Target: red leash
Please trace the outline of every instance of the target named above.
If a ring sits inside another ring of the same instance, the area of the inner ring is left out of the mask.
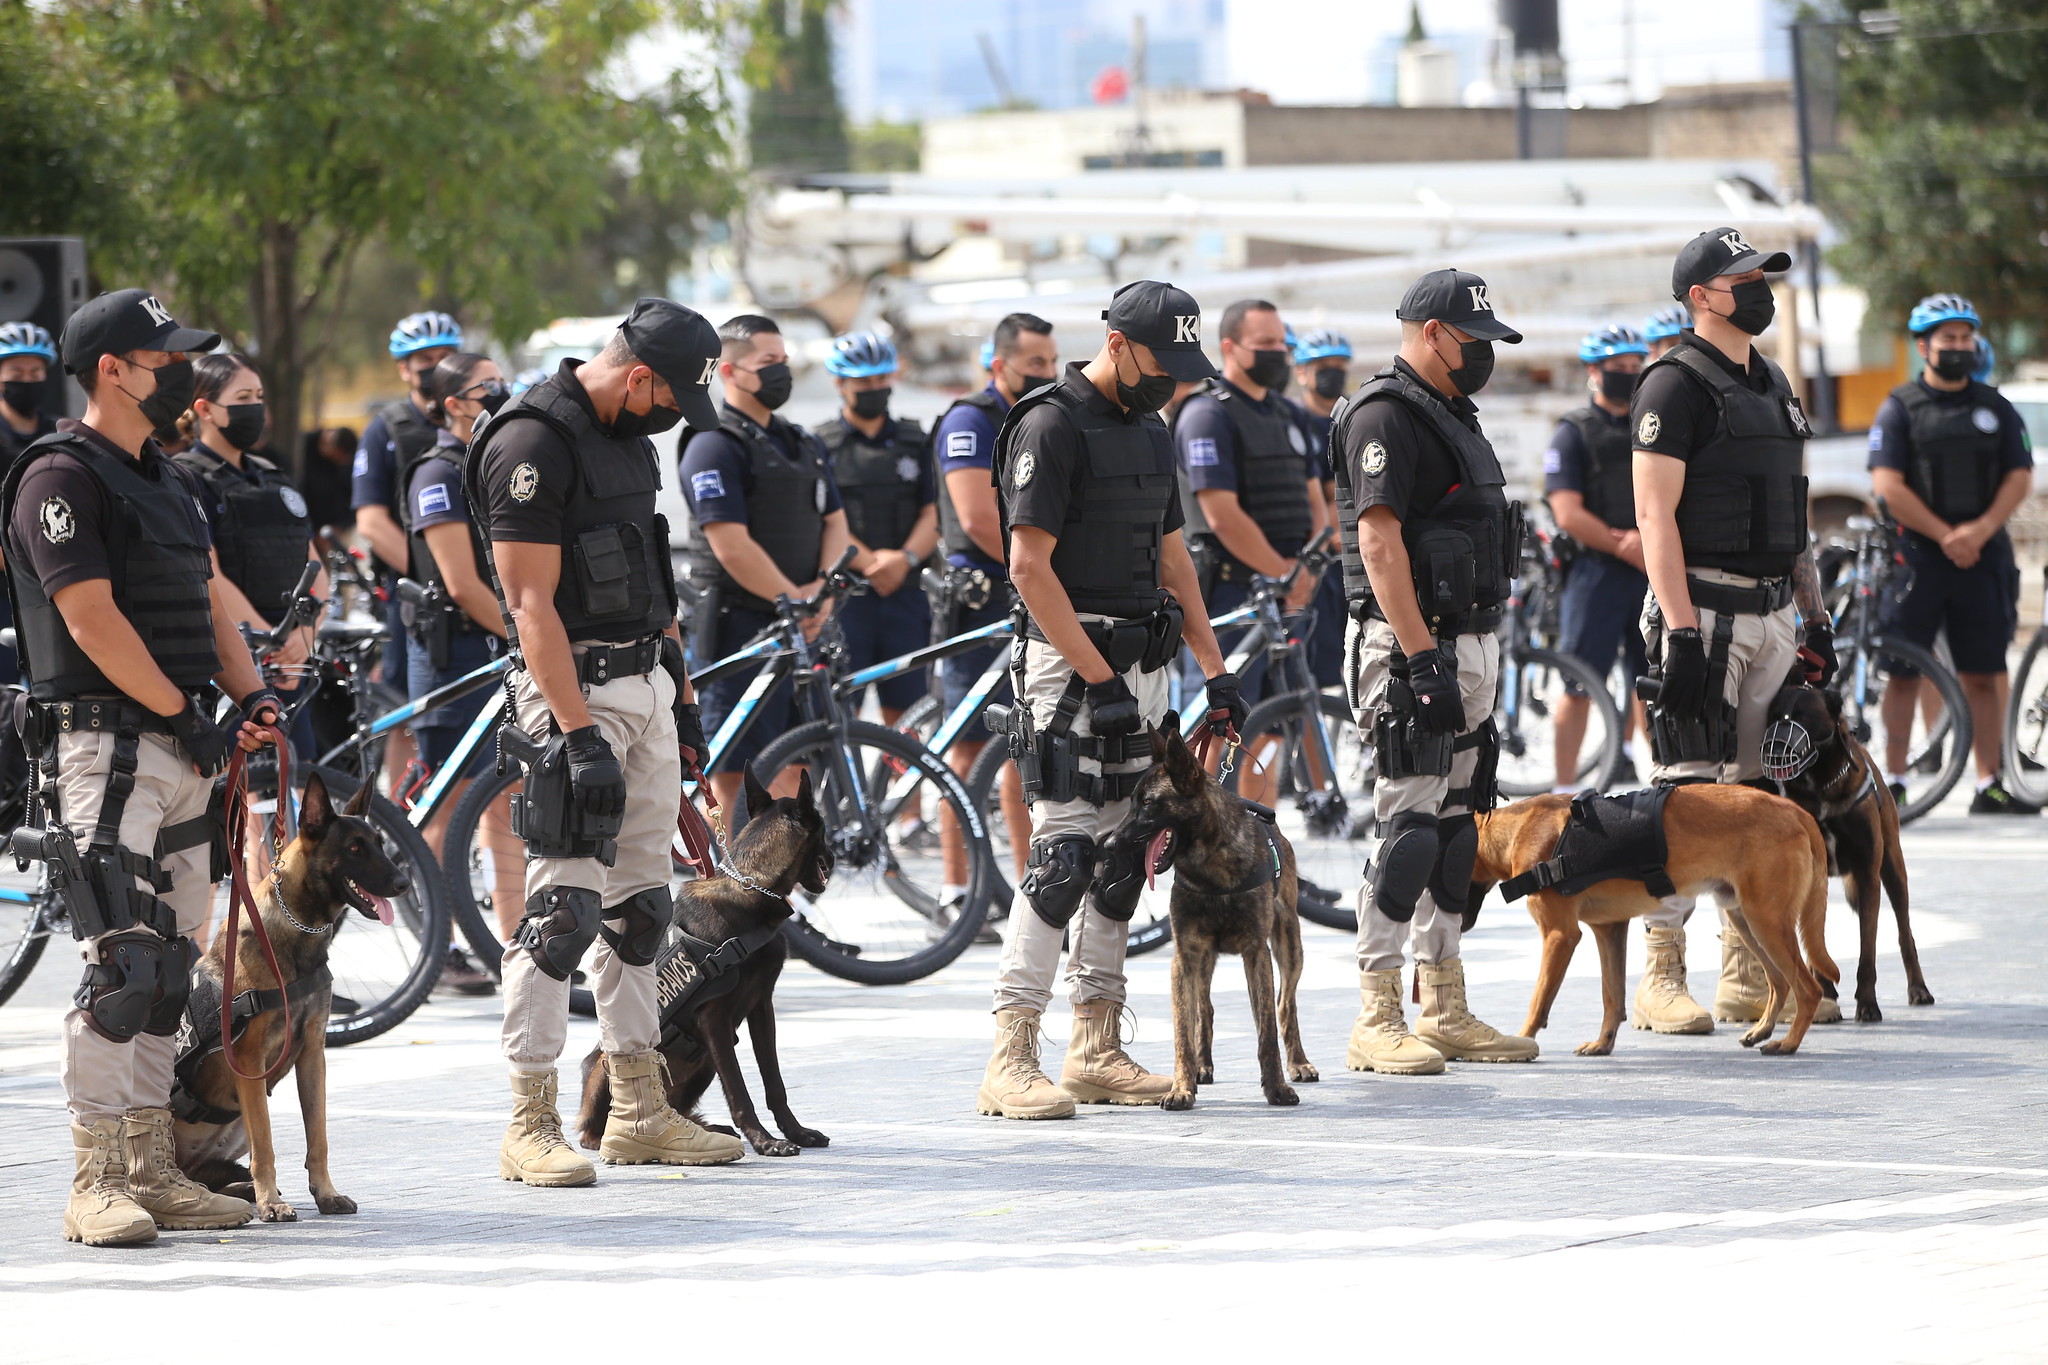
[[[252,755],[237,746],[228,766],[225,795],[227,832],[232,862],[229,911],[224,929],[223,978],[220,1006],[222,1044],[229,1068],[240,1079],[267,1082],[281,1075],[290,1057],[291,1018],[288,1003],[282,1001],[284,984],[281,969],[261,913],[249,885],[245,847],[248,814],[247,761]],[[259,1074],[242,1073],[235,1060],[233,1020],[240,912],[244,906],[281,996],[285,1041],[274,1064]],[[272,836],[281,855],[286,827],[285,803],[289,798],[289,747],[281,728],[274,724],[259,727],[270,731],[277,756],[277,808],[273,817]]]

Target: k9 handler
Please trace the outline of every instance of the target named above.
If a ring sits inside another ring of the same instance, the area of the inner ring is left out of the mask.
[[[1498,626],[1518,557],[1522,514],[1504,498],[1504,473],[1469,401],[1493,372],[1495,342],[1523,340],[1495,316],[1485,281],[1472,274],[1445,268],[1412,284],[1397,310],[1404,336],[1397,359],[1337,410],[1333,431],[1346,596],[1351,616],[1346,649],[1346,687],[1358,724],[1372,734],[1380,777],[1374,792],[1379,841],[1360,893],[1358,944],[1362,1005],[1346,1054],[1350,1068],[1397,1074],[1438,1074],[1446,1061],[1529,1061],[1539,1053],[1534,1040],[1502,1034],[1470,1014],[1458,945],[1476,910],[1467,897],[1477,841],[1473,812],[1492,809],[1498,742],[1492,719],[1499,682]],[[1404,939],[1411,939],[1421,978],[1422,1014],[1415,1034],[1406,1028],[1401,996]]]
[[[1169,284],[1143,280],[1120,288],[1106,313],[1107,337],[1094,360],[1070,365],[1059,381],[1018,398],[997,437],[993,466],[1014,583],[1027,613],[1016,648],[1014,729],[1033,840],[1021,892],[1032,913],[1012,913],[995,994],[997,1037],[977,1099],[979,1113],[1019,1119],[1070,1118],[1076,1101],[1152,1105],[1171,1089],[1171,1077],[1148,1074],[1121,1047],[1128,924],[1146,880],[1140,850],[1099,858],[1096,841],[1123,821],[1139,776],[1152,764],[1146,723],[1160,721],[1168,704],[1168,673],[1184,634],[1205,675],[1212,725],[1238,727],[1246,717],[1235,677],[1225,672],[1183,537],[1172,443],[1158,413],[1180,385],[1216,374],[1201,350],[1197,301]],[[1039,1069],[1040,1020],[1051,994],[1063,938],[1068,938],[1074,1018],[1060,1086]]]
[[[1765,275],[1790,268],[1786,252],[1761,253],[1732,227],[1701,232],[1679,252],[1672,274],[1672,296],[1690,307],[1695,327],[1647,368],[1632,400],[1633,470],[1637,520],[1652,597],[1645,607],[1642,630],[1660,693],[1648,710],[1655,780],[1746,782],[1763,786],[1761,750],[1769,705],[1799,657],[1825,683],[1837,665],[1808,540],[1806,480],[1800,471],[1810,426],[1782,370],[1751,344],[1774,320],[1774,299]],[[1650,976],[1638,995],[1634,1024],[1661,1032],[1710,1032],[1713,1024],[1685,992],[1683,924],[1692,904],[1685,898],[1643,918],[1653,951]],[[1723,962],[1714,1018],[1754,1022],[1766,1001],[1763,967],[1727,922],[1724,909]],[[1839,1006],[1824,997],[1816,1023],[1840,1020]],[[1804,619],[1804,650],[1794,616]]]
[[[682,659],[666,522],[654,509],[659,477],[651,436],[686,418],[695,430],[715,429],[719,418],[707,392],[721,350],[718,336],[703,317],[666,299],[641,299],[596,361],[571,361],[502,409],[471,445],[464,479],[485,538],[517,665],[509,680],[518,720],[501,741],[522,758],[527,776],[513,824],[527,845],[525,918],[504,962],[504,1051],[511,1067],[516,1112],[501,1145],[500,1176],[538,1186],[588,1185],[595,1169],[564,1140],[556,1104],[556,1061],[565,1043],[571,974],[598,938],[590,973],[614,1098],[599,1152],[608,1164],[716,1164],[739,1159],[739,1140],[707,1132],[667,1106],[655,1048],[659,1031],[654,958],[672,914],[669,849],[677,820],[683,753],[694,763],[706,748]]]

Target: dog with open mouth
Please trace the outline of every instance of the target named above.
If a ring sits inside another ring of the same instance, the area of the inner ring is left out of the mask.
[[[410,880],[385,849],[375,829],[365,818],[371,785],[363,782],[343,808],[336,809],[320,774],[308,778],[300,810],[299,828],[254,896],[277,959],[278,974],[272,975],[251,923],[242,923],[237,951],[234,1037],[220,1038],[220,1008],[227,936],[218,934],[193,972],[170,1105],[178,1164],[189,1177],[214,1191],[251,1199],[263,1221],[293,1221],[297,1211],[279,1195],[268,1097],[285,1075],[293,1075],[304,1121],[310,1193],[322,1214],[353,1214],[357,1203],[337,1190],[329,1173],[325,1113],[325,1030],[333,999],[329,954],[351,911],[390,926],[394,917],[389,898],[409,892]],[[279,1062],[280,1049],[288,1059],[267,1083],[261,1077]],[[233,1047],[233,1069],[224,1047]]]

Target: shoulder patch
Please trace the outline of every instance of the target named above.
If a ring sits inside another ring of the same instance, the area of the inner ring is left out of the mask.
[[[39,524],[44,537],[50,544],[64,544],[74,537],[76,529],[75,516],[68,502],[62,497],[53,495],[45,499],[39,510]]]
[[[706,469],[691,475],[691,490],[693,498],[700,500],[726,497],[721,471],[714,469]]]
[[[1014,488],[1021,489],[1029,484],[1036,470],[1036,461],[1034,453],[1030,451],[1023,451],[1018,457],[1013,468],[1012,483]]]
[[[362,477],[367,475],[369,471],[369,454],[366,448],[359,447],[354,457],[352,468],[352,477]]]
[[[1375,440],[1367,443],[1362,452],[1361,465],[1363,473],[1368,477],[1376,476],[1385,470],[1388,460],[1388,452],[1381,442]]]
[[[422,516],[444,514],[450,511],[452,504],[448,485],[444,483],[435,483],[421,488],[418,495],[418,514]]]
[[[1646,448],[1654,444],[1661,433],[1661,418],[1655,409],[1644,410],[1638,421],[1636,435],[1637,447]]]
[[[512,470],[508,480],[508,492],[514,501],[522,503],[530,501],[538,491],[539,479],[537,467],[529,462],[521,462]]]
[[[280,489],[280,497],[287,511],[295,518],[305,518],[308,514],[308,507],[301,493],[293,487],[285,486]]]
[[[1998,416],[1991,408],[1980,406],[1972,412],[1972,422],[1976,429],[1985,434],[1992,434],[1998,431],[2000,425]]]
[[[1213,467],[1219,465],[1219,458],[1216,443],[1213,438],[1193,438],[1188,441],[1186,449],[1187,455],[1187,463],[1190,468],[1203,467]]]
[[[1873,452],[1878,452],[1883,449],[1884,439],[1882,426],[1873,424],[1869,432],[1868,441],[1868,449]]]
[[[1560,473],[1562,468],[1562,453],[1559,448],[1553,445],[1545,450],[1543,460],[1543,469],[1546,474],[1553,474]]]
[[[1287,427],[1291,447],[1297,454],[1304,455],[1308,454],[1308,444],[1307,439],[1299,426],[1290,421]]]
[[[972,430],[962,429],[949,432],[946,440],[945,457],[950,460],[972,460],[977,457],[979,448],[978,434]]]

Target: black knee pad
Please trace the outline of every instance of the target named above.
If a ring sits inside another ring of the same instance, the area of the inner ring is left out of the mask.
[[[1388,919],[1398,923],[1409,922],[1438,862],[1440,844],[1437,817],[1433,812],[1404,811],[1390,818],[1368,874],[1375,908]]]
[[[568,980],[597,936],[600,924],[600,897],[596,891],[575,887],[556,887],[528,896],[525,912],[514,940],[515,945],[530,950],[539,969],[555,980]]]
[[[1438,907],[1461,918],[1463,929],[1469,930],[1476,920],[1479,906],[1470,902],[1471,877],[1476,861],[1477,844],[1476,823],[1471,814],[1442,818],[1438,824],[1439,853],[1435,869],[1430,879],[1429,888]]]
[[[1118,840],[1111,843],[1097,862],[1093,887],[1090,893],[1092,906],[1107,918],[1120,922],[1128,922],[1133,916],[1146,879],[1142,846],[1127,840]]]
[[[167,944],[154,934],[138,928],[109,933],[98,942],[100,961],[87,966],[74,1000],[94,1032],[112,1042],[129,1042],[151,1024],[162,981]]]
[[[1096,845],[1090,837],[1078,835],[1066,835],[1034,843],[1030,851],[1027,872],[1020,888],[1038,916],[1050,926],[1063,927],[1072,919],[1093,879],[1096,861]]]
[[[673,898],[665,888],[652,888],[638,893],[621,904],[603,912],[598,931],[620,960],[630,965],[647,966],[655,961],[674,912]]]
[[[174,1037],[181,1028],[191,987],[191,970],[199,955],[196,944],[189,937],[179,936],[170,940],[164,951],[157,998],[143,1031],[155,1036]]]

